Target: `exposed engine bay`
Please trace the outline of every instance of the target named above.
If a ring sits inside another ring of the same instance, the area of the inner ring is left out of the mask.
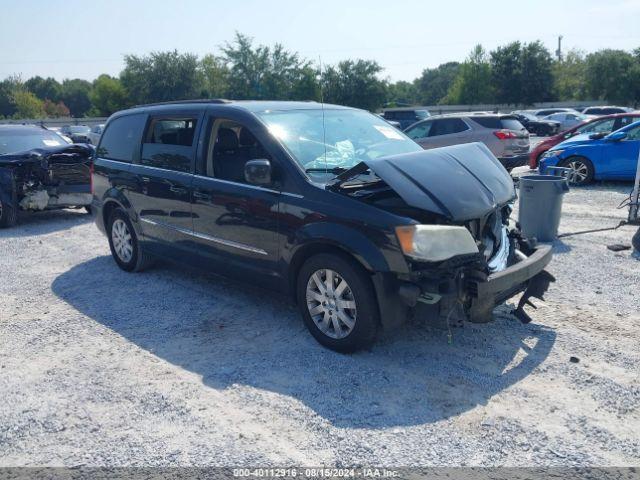
[[[35,149],[24,152],[0,155],[0,201],[3,208],[13,211],[17,209],[33,211],[71,207],[87,207],[92,203],[91,184],[91,164],[94,150],[91,146],[80,144]]]
[[[523,238],[518,229],[509,222],[516,195],[511,177],[484,145],[467,144],[454,147],[398,156],[392,160],[380,159],[362,163],[339,175],[329,188],[427,226],[438,225],[464,228],[470,233],[477,248],[477,253],[454,254],[442,261],[429,261],[407,257],[410,273],[399,275],[402,284],[398,290],[408,306],[413,307],[420,303],[438,308],[439,314],[449,322],[459,323],[465,320],[476,322],[490,322],[494,306],[521,292],[525,292],[514,313],[524,324],[532,320],[523,310],[524,304],[533,305],[528,300],[531,296],[542,298],[554,278],[543,269],[551,258],[551,248],[547,246],[536,247],[535,239]]]

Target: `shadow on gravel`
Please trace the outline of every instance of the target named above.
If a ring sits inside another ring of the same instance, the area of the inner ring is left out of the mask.
[[[66,229],[89,222],[93,221],[92,216],[86,213],[85,209],[62,209],[60,210],[52,210],[37,212],[19,212],[19,216],[17,225],[13,227],[0,230],[0,238],[13,238],[43,235]]]
[[[51,288],[56,295],[87,316],[162,359],[202,376],[204,384],[218,390],[241,384],[295,398],[335,426],[353,428],[385,428],[437,422],[486,403],[492,396],[522,380],[544,361],[555,342],[555,331],[536,324],[522,325],[509,314],[506,306],[496,310],[495,322],[453,330],[453,343],[448,345],[446,328],[414,321],[392,334],[383,335],[371,351],[350,355],[341,355],[322,348],[307,332],[294,307],[271,293],[173,267],[161,266],[142,274],[128,274],[119,270],[108,255],[78,265],[55,279]],[[271,402],[263,408],[297,408],[289,402]],[[259,407],[263,397],[248,393]]]

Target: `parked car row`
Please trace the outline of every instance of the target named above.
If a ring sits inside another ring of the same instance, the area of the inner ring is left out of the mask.
[[[540,173],[554,172],[550,167],[561,167],[569,169],[568,176],[569,182],[575,185],[585,185],[594,180],[631,180],[635,179],[640,151],[640,119],[636,118],[636,122],[621,128],[611,133],[605,131],[585,132],[571,137],[547,150],[542,156],[539,167]]]
[[[526,165],[530,147],[529,133],[516,116],[484,113],[474,113],[470,114],[452,114],[432,117],[414,124],[405,130],[407,136],[426,149],[475,142],[482,142],[508,171],[516,167]]]
[[[615,114],[592,118],[567,130],[553,136],[537,144],[530,153],[529,158],[529,165],[531,169],[537,169],[543,154],[556,145],[577,135],[583,134],[602,133],[608,134],[633,123],[640,120],[640,112],[625,113]]]

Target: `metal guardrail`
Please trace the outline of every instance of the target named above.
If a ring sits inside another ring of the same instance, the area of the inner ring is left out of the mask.
[[[64,117],[59,118],[43,119],[42,118],[36,119],[4,119],[0,120],[0,124],[4,124],[21,125],[25,124],[36,125],[42,125],[48,127],[61,127],[65,125],[84,125],[91,126],[105,123],[108,117],[86,117],[82,118]]]

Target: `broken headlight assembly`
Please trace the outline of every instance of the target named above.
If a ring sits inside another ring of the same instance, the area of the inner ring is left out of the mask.
[[[470,233],[465,227],[442,225],[411,225],[395,227],[395,231],[402,250],[405,255],[420,261],[435,262],[443,261],[459,255],[477,254],[479,251],[475,241]]]

